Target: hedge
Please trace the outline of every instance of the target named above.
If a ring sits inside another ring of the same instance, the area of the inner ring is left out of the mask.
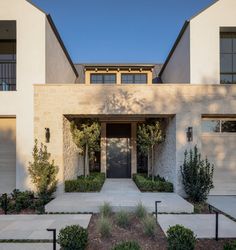
[[[168,183],[165,179],[158,176],[154,178],[154,182],[153,180],[145,175],[138,174],[134,174],[133,177],[133,179],[140,191],[145,192],[173,192],[173,184],[169,182]]]
[[[91,173],[90,176],[86,177],[82,176],[79,177],[75,180],[69,180],[65,181],[65,192],[99,192],[101,189],[104,183],[105,179],[105,174],[103,173]]]

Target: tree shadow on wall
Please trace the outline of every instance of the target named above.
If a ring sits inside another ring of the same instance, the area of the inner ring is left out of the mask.
[[[121,89],[115,93],[107,94],[104,100],[104,103],[101,108],[101,113],[108,114],[139,114],[146,113],[151,110],[151,106],[145,98],[138,98],[137,96],[137,92],[135,93],[130,93]]]

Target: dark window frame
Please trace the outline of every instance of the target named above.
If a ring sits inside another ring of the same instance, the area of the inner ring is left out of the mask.
[[[5,74],[1,75],[0,76],[0,91],[16,91],[17,89],[16,74],[16,66],[17,58],[16,60],[17,52],[17,43],[16,39],[1,39],[0,41],[0,45],[1,47],[1,43],[11,43],[15,46],[13,46],[13,50],[12,59],[0,59],[0,72],[2,72]]]
[[[115,73],[90,73],[90,84],[116,84],[117,82],[117,74]],[[115,81],[113,82],[105,82],[105,76],[108,76],[109,74],[110,76],[113,75],[115,76]],[[102,76],[102,82],[93,82],[92,79],[93,76]]]
[[[224,125],[226,124],[224,123],[232,122],[236,123],[236,119],[232,118],[203,118],[202,121],[201,127],[203,135],[204,134],[230,134],[228,133],[236,135],[236,131],[224,131],[225,129]],[[216,126],[220,126],[217,129],[217,131],[203,131],[203,122],[207,122],[208,121],[212,122],[216,122],[220,123]],[[231,126],[228,127],[231,128]]]
[[[147,73],[121,73],[121,84],[147,84],[148,80],[148,76]],[[135,77],[137,75],[145,75],[146,79],[146,81],[144,82],[136,82]],[[134,76],[131,78],[133,78],[132,82],[127,82],[123,81],[123,76],[126,76],[124,75]]]
[[[236,32],[220,32],[220,83],[223,84],[236,84],[236,71],[234,71],[234,67],[236,67],[236,65],[234,65],[234,56],[236,56],[236,47],[234,53],[234,39],[236,39]],[[231,55],[232,57],[232,71],[230,72],[226,72],[222,71],[221,67],[222,55]],[[232,51],[230,52],[222,52],[221,43],[221,39],[225,39],[223,38],[231,39],[232,45]],[[231,77],[231,79],[230,83],[228,83],[222,82],[221,77],[224,75],[230,77]]]

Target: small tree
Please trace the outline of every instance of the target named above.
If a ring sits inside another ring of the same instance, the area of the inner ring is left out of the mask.
[[[54,165],[54,161],[52,159],[52,162],[49,161],[50,157],[50,153],[47,152],[47,148],[46,146],[42,144],[38,148],[38,144],[36,139],[35,144],[33,150],[32,157],[33,155],[33,162],[29,162],[29,168],[28,168],[31,179],[33,184],[35,185],[37,194],[38,194],[39,198],[43,199],[46,203],[49,201],[53,193],[56,191],[57,183],[56,177],[58,172],[58,167]]]
[[[195,145],[194,150],[190,149],[190,151],[185,151],[184,163],[181,167],[182,179],[186,194],[187,194],[192,201],[197,202],[201,202],[206,200],[208,195],[210,191],[214,186],[213,185],[213,179],[214,165],[209,163],[207,157],[205,160],[201,159],[201,155],[198,151],[197,145],[196,147]]]
[[[154,180],[154,162],[155,152],[154,147],[158,144],[164,141],[164,136],[163,132],[161,128],[161,124],[158,120],[154,122],[150,123],[144,123],[139,125],[137,131],[137,142],[140,150],[142,154],[148,157],[148,175],[149,177],[151,172],[152,180]],[[151,161],[149,160],[151,157]]]
[[[71,131],[73,139],[73,140],[77,146],[80,154],[84,155],[84,175],[87,176],[89,175],[89,163],[92,159],[94,156],[94,152],[96,152],[100,150],[100,145],[99,141],[100,135],[100,124],[96,121],[86,120],[88,121],[83,123],[78,126],[73,122],[71,124]]]

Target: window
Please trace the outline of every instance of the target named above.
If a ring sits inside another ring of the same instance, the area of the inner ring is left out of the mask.
[[[0,21],[0,32],[1,36],[0,41],[0,91],[15,91],[16,89],[16,22],[14,21]]]
[[[236,84],[236,32],[221,32],[220,37],[220,80],[221,84]]]
[[[90,82],[93,84],[115,84],[116,82],[116,74],[91,74],[90,77]]]
[[[140,84],[146,84],[147,82],[147,74],[141,74],[137,73],[135,74],[129,73],[131,74],[122,74],[121,77],[121,82],[125,84],[133,84],[131,83]]]
[[[227,119],[203,119],[202,122],[202,132],[205,133],[236,133],[236,118],[235,120]]]

